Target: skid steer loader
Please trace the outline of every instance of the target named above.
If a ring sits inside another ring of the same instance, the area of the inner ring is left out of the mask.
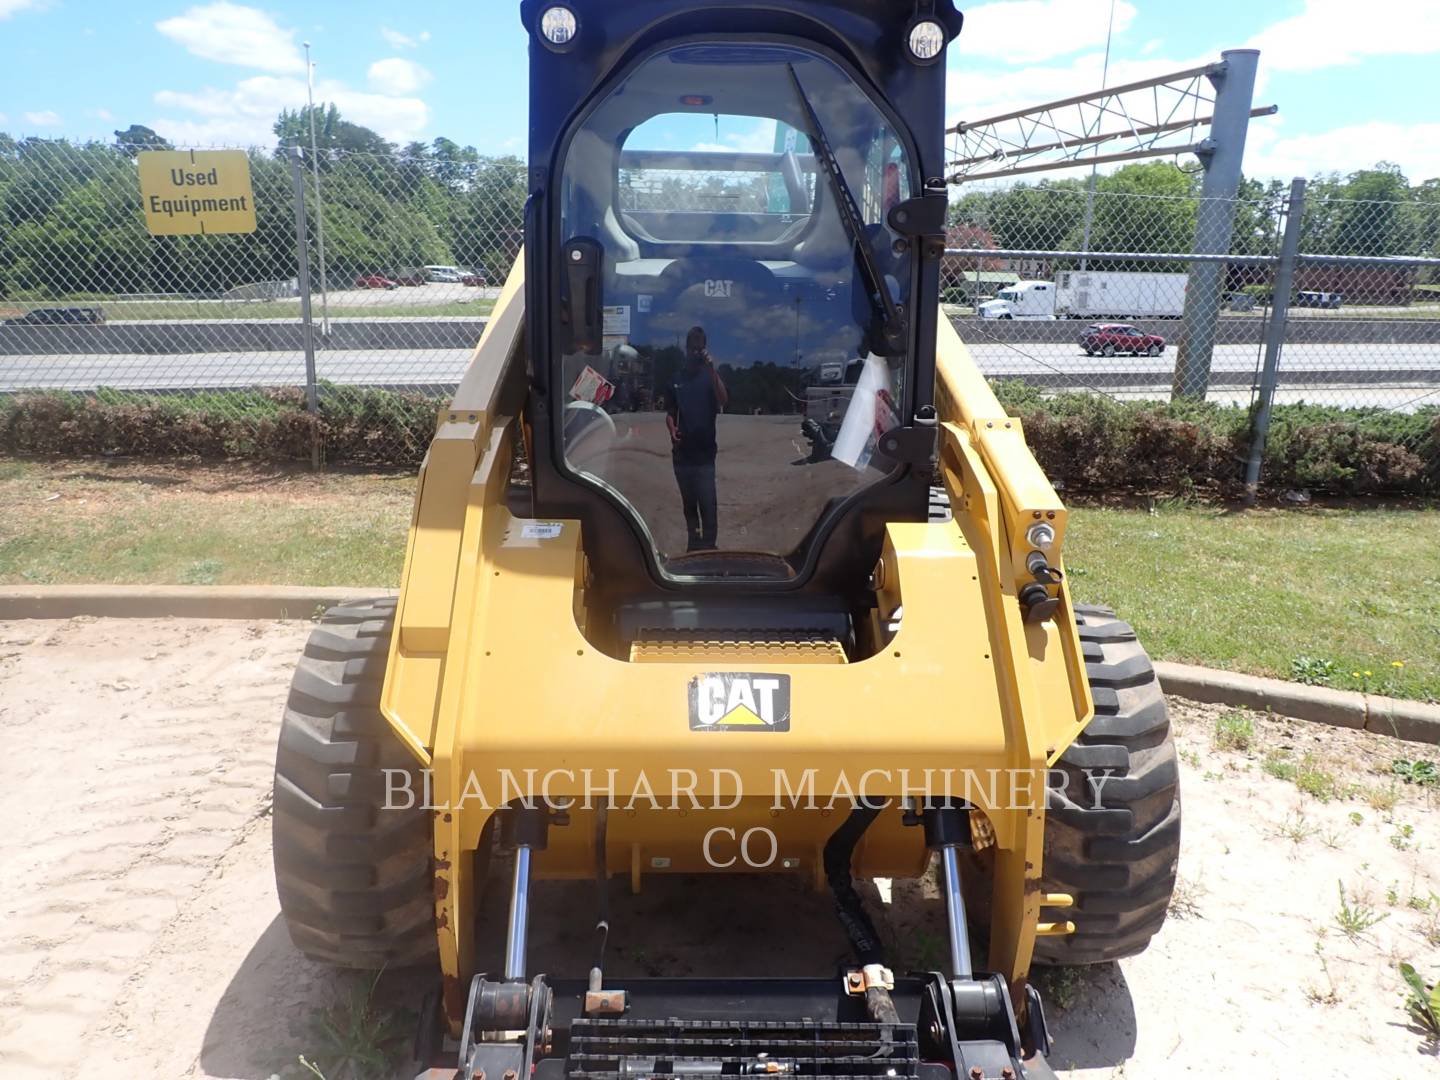
[[[946,51],[962,29],[952,0],[524,0],[519,10],[530,39],[530,163],[524,246],[422,466],[399,598],[334,607],[312,634],[294,679],[280,738],[274,804],[274,854],[280,903],[294,944],[310,957],[357,969],[432,964],[437,988],[420,1040],[427,1076],[599,1080],[762,1074],[904,1080],[1043,1076],[1049,1041],[1032,963],[1094,963],[1138,953],[1162,924],[1174,881],[1180,823],[1175,755],[1159,685],[1134,633],[1108,610],[1072,606],[1062,566],[1067,513],[937,304],[947,205],[943,136]],[[855,956],[843,970],[760,979],[618,979],[604,970],[605,891],[615,877],[736,872],[800,875],[829,891]],[[894,972],[855,879],[920,877],[934,866],[949,922],[944,970]],[[532,882],[545,877],[595,880],[599,939],[565,970],[536,972],[527,961]],[[477,920],[491,850],[509,860],[509,920]],[[504,970],[478,971],[477,944],[504,939]]]

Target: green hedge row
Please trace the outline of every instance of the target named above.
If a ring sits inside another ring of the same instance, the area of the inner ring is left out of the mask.
[[[1223,495],[1240,491],[1251,442],[1251,415],[1249,409],[1206,402],[1119,401],[1094,394],[1066,393],[1048,396],[1022,382],[1000,382],[994,388],[1009,413],[1022,418],[1028,443],[1050,477],[1069,490],[1167,492],[1208,491]],[[1432,407],[1408,414],[1375,408],[1343,408],[1289,403],[1274,407],[1262,475],[1262,483],[1272,490],[1298,489],[1337,494],[1440,494],[1440,409]]]
[[[435,431],[437,413],[446,402],[419,394],[321,386],[319,413],[309,414],[300,389],[216,391],[197,394],[124,394],[101,389],[94,397],[62,392],[23,394],[0,399],[0,451],[55,456],[120,456],[287,461],[308,461],[318,437],[323,459],[332,464],[386,466],[418,466]]]
[[[318,415],[306,412],[302,392],[293,389],[164,395],[39,393],[0,397],[0,452],[57,456],[125,456],[308,461],[316,438],[330,464],[413,467],[424,457],[443,401],[417,394],[323,386]],[[1250,417],[1247,409],[1207,403],[1119,401],[1092,394],[1046,394],[1021,382],[999,382],[995,389],[1009,413],[1023,418],[1028,442],[1050,477],[1072,491],[1211,492],[1222,495],[1240,490],[1250,439]],[[1274,411],[1263,477],[1268,489],[1298,488],[1337,494],[1440,494],[1440,407],[1404,414],[1378,409],[1343,409],[1300,404],[1279,406]]]

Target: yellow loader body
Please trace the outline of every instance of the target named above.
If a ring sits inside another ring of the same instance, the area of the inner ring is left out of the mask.
[[[511,275],[421,471],[380,708],[423,768],[434,818],[436,918],[450,1015],[475,967],[473,856],[496,809],[524,796],[568,807],[574,827],[557,829],[534,863],[537,877],[591,877],[598,862],[588,815],[609,797],[604,866],[639,889],[648,874],[772,870],[822,879],[821,850],[852,798],[957,797],[976,805],[979,846],[994,845],[989,967],[1022,987],[1037,933],[1065,933],[1041,892],[1046,770],[1091,719],[1093,706],[1067,587],[1052,618],[1027,622],[1016,594],[1026,580],[1024,531],[1039,521],[1054,527],[1050,563],[1059,568],[1067,514],[1025,445],[1019,421],[1006,417],[948,320],[941,319],[936,400],[939,408],[940,469],[951,520],[891,523],[874,577],[878,596],[867,657],[851,664],[822,651],[735,640],[637,648],[621,658],[611,654],[586,605],[590,571],[579,522],[516,518],[505,504],[517,434],[524,431],[523,263]],[[685,704],[698,676],[719,671],[789,677],[789,730],[692,730]],[[867,832],[855,853],[855,871],[866,878],[918,876],[929,859],[922,835],[892,813]]]

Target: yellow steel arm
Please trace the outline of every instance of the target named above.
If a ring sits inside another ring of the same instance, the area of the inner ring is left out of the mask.
[[[1056,535],[1048,555],[1050,564],[1063,572],[1063,550],[1068,514],[1053,487],[1026,444],[1020,420],[1007,415],[948,318],[941,318],[937,338],[937,375],[935,395],[941,426],[941,469],[958,521],[984,514],[986,547],[995,560],[1007,597],[1012,599],[1029,579],[1025,559],[1032,549],[1025,534],[1034,523],[1049,523]],[[1093,716],[1093,705],[1067,583],[1063,580],[1058,590],[1062,605],[1051,619],[1023,625],[1036,679],[1042,680],[1058,699],[1069,698],[1074,708],[1063,713],[1050,712],[1044,717],[1046,757],[1052,764]],[[1064,657],[1064,664],[1045,663],[1057,648]],[[957,467],[962,460],[968,464],[968,471]]]
[[[382,698],[382,711],[422,765],[429,765],[437,731],[444,658],[448,648],[465,525],[480,456],[489,449],[492,465],[503,456],[508,469],[508,454],[497,453],[494,443],[503,441],[523,395],[524,256],[520,256],[510,274],[449,408],[441,411],[437,431],[421,467],[403,571],[400,601]],[[502,499],[507,475],[485,477],[491,499]]]

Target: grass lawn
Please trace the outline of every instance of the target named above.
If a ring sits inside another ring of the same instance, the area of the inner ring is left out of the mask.
[[[1067,546],[1068,570],[1077,600],[1110,604],[1134,624],[1157,657],[1292,679],[1298,660],[1305,674],[1333,685],[1440,700],[1440,509],[1358,508],[1259,509],[1240,513],[1202,505],[1163,503],[1150,507],[1075,506]],[[87,583],[397,585],[415,480],[411,474],[313,473],[242,465],[194,467],[124,462],[0,462],[0,584]]]
[[[1072,591],[1080,602],[1107,603],[1135,624],[1150,652],[1159,658],[1293,679],[1303,672],[1329,685],[1421,698],[1440,698],[1440,510],[1361,508],[1258,509],[1240,512],[1205,506],[1161,502],[1152,508],[1075,507],[1066,548]]]
[[[398,584],[414,486],[413,474],[363,475],[335,472],[322,474],[248,466],[192,467],[88,461],[59,465],[0,459],[0,505],[8,509],[0,521],[0,584],[84,583],[374,585]]]

